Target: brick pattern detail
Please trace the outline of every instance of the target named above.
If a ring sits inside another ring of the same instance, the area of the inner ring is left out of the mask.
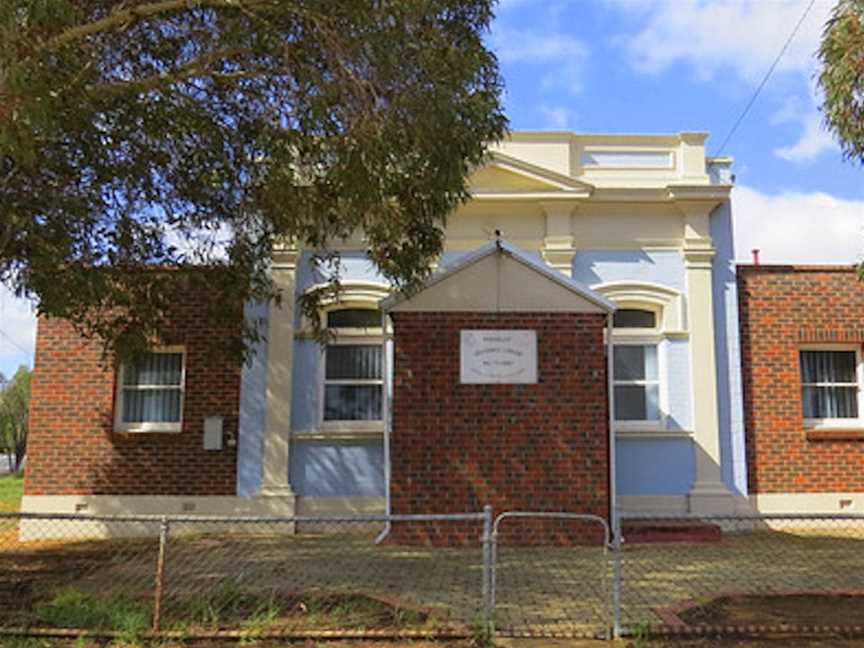
[[[391,492],[392,511],[397,514],[431,512],[464,513],[491,504],[497,512],[512,510],[586,512],[607,518],[609,504],[607,371],[603,335],[605,315],[592,314],[548,313],[417,313],[393,312],[395,342],[391,450],[392,473]],[[537,331],[539,383],[532,385],[460,385],[460,331],[464,329],[524,329]],[[567,537],[598,537],[599,526],[507,522],[507,533],[518,542],[547,542],[550,529]],[[434,529],[426,539],[452,544],[459,535],[450,524],[437,537]],[[476,533],[467,532],[469,541],[476,541]],[[416,535],[420,525],[409,527]]]
[[[864,344],[864,283],[859,281],[853,268],[778,266],[739,266],[738,281],[749,489],[754,493],[864,492],[864,444],[852,434],[810,434],[804,429],[800,385],[799,350],[805,344]]]
[[[225,433],[237,434],[241,367],[213,353],[212,338],[220,336],[202,321],[206,295],[192,295],[171,314],[172,329],[165,341],[166,345],[184,345],[186,352],[186,369],[182,432],[178,433],[115,433],[113,426],[116,375],[110,359],[104,360],[100,343],[83,339],[66,320],[42,317],[38,322],[27,459],[24,488],[25,495],[150,495],[215,496],[236,494],[236,447],[226,447],[219,451],[203,450],[203,421],[206,416],[223,415]]]

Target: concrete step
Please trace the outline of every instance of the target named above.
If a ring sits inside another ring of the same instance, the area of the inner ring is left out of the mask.
[[[700,543],[717,542],[721,540],[722,533],[721,529],[717,524],[696,520],[634,520],[623,522],[622,529],[624,542],[628,544],[645,543]]]

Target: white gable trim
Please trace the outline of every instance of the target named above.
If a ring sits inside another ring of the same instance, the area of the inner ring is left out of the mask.
[[[455,275],[490,255],[499,254],[507,256],[585,300],[607,313],[612,312],[616,309],[615,303],[601,294],[582,284],[566,276],[542,262],[531,257],[515,246],[503,240],[495,240],[467,254],[456,262],[437,272],[425,283],[415,295]],[[414,296],[401,292],[393,294],[380,302],[382,310],[389,310],[398,304],[408,300]]]
[[[571,177],[557,172],[493,150],[489,155],[489,161],[482,168],[497,168],[534,181],[547,186],[546,190],[519,192],[515,193],[533,194],[537,193],[545,195],[551,192],[554,195],[565,192],[569,197],[588,198],[594,190],[594,186]],[[479,191],[471,193],[475,198],[492,197],[502,194],[509,195],[514,192]]]

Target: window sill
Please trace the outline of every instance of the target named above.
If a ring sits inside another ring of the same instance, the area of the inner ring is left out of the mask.
[[[612,425],[615,430],[621,432],[626,432],[630,431],[641,432],[651,431],[656,432],[663,432],[668,431],[665,422],[665,417],[660,419],[634,420],[617,420],[613,421]]]
[[[182,425],[170,426],[157,425],[128,426],[118,427],[114,427],[114,434],[121,434],[136,435],[143,434],[178,434],[182,432]]]
[[[381,439],[385,433],[383,427],[379,429],[345,429],[341,430],[333,429],[326,429],[291,432],[291,440],[300,442],[307,441],[311,442],[316,441],[330,441],[376,439]]]
[[[864,427],[850,427],[848,428],[821,428],[815,429],[811,428],[806,430],[806,439],[809,441],[864,441]]]
[[[627,428],[623,429],[614,429],[615,438],[624,439],[689,439],[693,437],[693,432],[688,430],[669,430],[654,428],[645,428],[641,429],[635,428]]]

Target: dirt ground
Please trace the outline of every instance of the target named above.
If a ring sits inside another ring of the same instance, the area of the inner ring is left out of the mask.
[[[373,544],[370,538],[352,533],[319,535],[273,535],[265,528],[257,535],[190,534],[173,536],[167,548],[163,629],[237,626],[234,608],[220,601],[242,601],[248,596],[318,592],[373,596],[402,610],[419,611],[469,629],[480,617],[482,561],[480,546],[447,549]],[[775,531],[727,532],[721,542],[704,544],[636,545],[625,547],[621,564],[623,624],[632,628],[655,625],[676,614],[688,623],[718,625],[864,625],[864,595],[843,600],[795,601],[795,595],[807,591],[827,594],[864,593],[864,526]],[[42,616],[46,606],[58,608],[57,595],[72,588],[82,596],[109,598],[151,604],[157,544],[154,540],[64,543],[54,540],[21,543],[0,533],[0,626],[110,627]],[[596,636],[610,624],[610,562],[600,547],[529,547],[501,545],[497,556],[495,623],[501,634],[525,635]],[[747,646],[772,645],[768,638],[749,643],[699,639],[688,642],[633,642],[645,646]],[[787,637],[773,645],[864,646],[864,641],[823,643]],[[324,609],[309,626],[326,629],[334,616]],[[371,627],[367,618],[353,619],[351,624],[337,623],[339,628]],[[257,619],[266,627],[280,628],[280,617]],[[780,593],[786,595],[779,607],[768,599]],[[736,605],[735,596],[751,596],[747,605]],[[753,605],[760,595],[766,605]],[[553,645],[534,640],[531,645]]]
[[[678,616],[689,625],[735,626],[742,627],[753,625],[846,626],[864,622],[864,597],[860,596],[816,595],[798,594],[785,596],[755,595],[722,597],[700,606],[681,612]]]
[[[839,637],[796,637],[783,635],[770,637],[750,638],[713,638],[618,641],[526,639],[495,641],[495,648],[716,648],[864,648],[864,639],[846,639]],[[245,648],[250,645],[256,648],[281,648],[288,646],[295,648],[479,648],[470,641],[410,641],[392,642],[388,641],[298,642],[252,642],[240,643],[236,642],[195,642],[183,643],[171,642],[147,645],[141,648]],[[78,642],[61,640],[0,638],[0,645],[4,648],[131,648],[120,644],[107,644],[103,642]]]

